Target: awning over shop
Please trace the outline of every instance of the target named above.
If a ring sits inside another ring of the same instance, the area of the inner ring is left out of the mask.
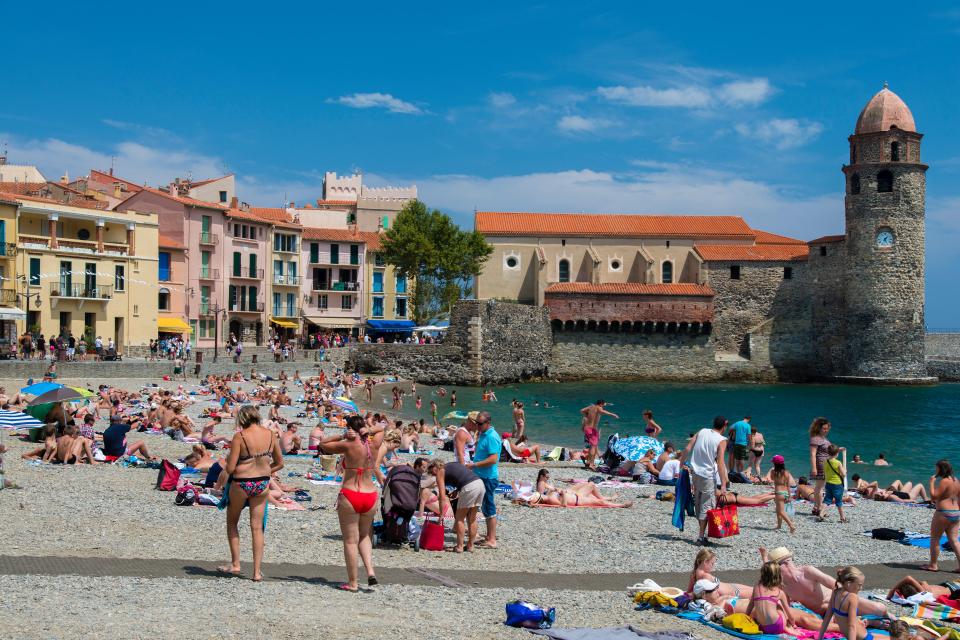
[[[271,318],[270,321],[274,324],[280,327],[284,328],[293,329],[297,329],[299,325],[295,322],[287,320],[279,319],[275,318]]]
[[[346,318],[336,318],[312,316],[305,316],[304,319],[308,322],[317,326],[327,328],[353,328],[359,326],[358,322],[354,320]]]
[[[190,326],[183,320],[179,318],[159,317],[157,323],[159,332],[179,334],[182,333],[191,333],[192,331]]]
[[[26,318],[26,312],[18,308],[14,307],[12,308],[0,308],[0,320],[22,320]]]
[[[409,332],[413,330],[416,325],[415,322],[408,320],[368,320],[367,324],[372,330],[383,332]]]

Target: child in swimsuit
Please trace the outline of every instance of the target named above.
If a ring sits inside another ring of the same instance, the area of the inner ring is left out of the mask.
[[[841,631],[848,640],[864,640],[867,634],[865,626],[857,615],[859,598],[858,594],[862,589],[864,581],[863,573],[857,567],[847,566],[838,571],[836,585],[828,604],[828,608],[818,635],[817,640],[822,640],[832,617],[836,617]]]
[[[795,533],[795,526],[793,522],[786,513],[786,505],[792,502],[789,484],[790,475],[785,466],[785,458],[781,455],[775,455],[772,460],[774,465],[770,476],[774,486],[777,522],[776,529],[781,529],[783,522],[787,524],[791,534]]]
[[[764,634],[779,635],[785,633],[796,635],[790,606],[786,596],[782,590],[782,581],[779,562],[765,562],[761,569],[760,580],[754,588],[752,597],[746,613],[756,621]]]

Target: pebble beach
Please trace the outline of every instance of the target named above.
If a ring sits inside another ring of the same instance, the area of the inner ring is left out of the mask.
[[[702,637],[725,637],[699,625],[652,612],[636,612],[624,592],[494,588],[457,589],[386,584],[359,596],[312,584],[270,580],[258,585],[239,579],[203,579],[0,575],[0,588],[12,604],[0,610],[0,632],[6,637],[75,637],[116,627],[129,636],[262,637],[315,631],[333,637],[356,636],[361,622],[367,630],[361,637],[397,637],[430,628],[430,638],[526,637],[528,633],[502,625],[504,603],[521,598],[558,608],[558,626],[640,625],[647,629],[683,629]],[[22,488],[0,491],[0,555],[222,561],[228,558],[223,514],[214,507],[175,507],[172,493],[154,491],[157,470],[136,467],[30,464],[19,457],[30,445],[6,434],[6,475]],[[695,520],[683,534],[671,525],[672,503],[652,499],[659,487],[640,485],[602,489],[605,495],[635,502],[630,509],[545,509],[517,506],[498,496],[500,549],[461,554],[418,552],[406,548],[376,547],[373,560],[378,567],[418,567],[437,571],[457,569],[543,573],[625,573],[624,589],[649,573],[690,570],[695,552]],[[850,523],[840,524],[834,510],[828,522],[816,523],[808,504],[797,502],[797,534],[774,530],[774,507],[740,508],[740,536],[714,542],[718,571],[759,568],[758,547],[789,546],[799,562],[825,566],[897,562],[920,564],[928,559],[927,550],[864,538],[862,531],[882,526],[921,532],[929,531],[931,509],[860,500],[846,512]],[[303,477],[315,462],[311,456],[287,456],[281,479],[311,493],[304,511],[270,510],[266,539],[266,563],[342,565],[340,531],[334,506],[338,487],[312,484]],[[158,435],[130,434],[146,440],[152,454],[175,461],[188,453],[191,445]],[[533,464],[500,464],[501,482],[534,481],[538,469]],[[552,482],[591,476],[577,463],[550,463]],[[55,592],[68,615],[60,626],[42,604]],[[183,602],[202,602],[203,620],[171,611]],[[249,533],[241,519],[241,558],[250,560]],[[196,421],[201,409],[211,405],[203,395],[186,410]],[[127,389],[141,389],[143,380],[109,380],[110,384]],[[946,552],[941,560],[943,569],[954,569],[954,556]],[[746,495],[768,489],[735,484]],[[224,421],[217,434],[231,433],[232,421]],[[21,380],[3,380],[9,390],[23,385]],[[296,404],[283,410],[290,419],[299,410]],[[97,431],[107,426],[101,418]]]

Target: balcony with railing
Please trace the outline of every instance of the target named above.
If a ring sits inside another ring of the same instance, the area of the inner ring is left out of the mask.
[[[201,267],[199,279],[204,280],[219,280],[220,278],[219,269],[214,269]]]
[[[199,243],[202,245],[215,245],[219,244],[219,236],[213,234],[212,232],[207,231],[205,232],[201,232],[199,238]]]
[[[274,252],[279,253],[299,253],[299,243],[294,242],[292,243],[276,243],[275,241],[273,248]]]
[[[284,318],[295,318],[300,316],[300,307],[281,305],[279,306],[273,306],[271,310],[271,314],[273,317]]]
[[[264,269],[253,269],[246,267],[237,268],[235,267],[229,271],[229,276],[232,278],[253,279],[262,280],[264,273]]]
[[[201,301],[199,305],[199,315],[204,316],[208,316],[213,315],[213,308],[212,304],[208,301]]]
[[[50,287],[50,297],[81,299],[104,300],[108,300],[112,298],[113,294],[113,287],[109,285],[95,286],[88,286],[85,284],[74,284],[54,282]]]
[[[274,274],[273,279],[273,284],[280,286],[299,286],[301,282],[301,277],[297,275]]]
[[[129,251],[129,244],[104,242],[102,251],[98,251],[98,245],[96,241],[77,239],[73,238],[57,237],[57,251],[63,251],[94,254],[100,253],[104,254],[127,255]],[[0,243],[0,247],[5,245],[4,249],[6,253],[0,252],[0,257],[15,255],[18,247],[25,249],[50,249],[50,238],[46,236],[41,236],[26,234],[18,234],[19,243]]]
[[[15,289],[11,288],[2,288],[0,291],[0,304],[8,305],[12,305],[17,303],[17,293]]]
[[[251,304],[246,300],[238,300],[230,304],[228,308],[231,313],[262,313],[265,308],[265,302],[255,302]]]
[[[314,280],[312,290],[322,292],[358,292],[360,289],[360,283],[351,281],[342,281],[332,282],[320,281]]]

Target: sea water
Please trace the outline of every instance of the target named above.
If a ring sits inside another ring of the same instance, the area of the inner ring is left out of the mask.
[[[927,483],[937,459],[950,458],[960,476],[960,384],[910,387],[876,387],[839,385],[679,384],[665,383],[583,382],[575,383],[530,383],[494,387],[498,402],[482,402],[480,388],[448,387],[446,397],[439,397],[436,388],[417,385],[424,405],[418,414],[413,396],[405,395],[403,414],[407,418],[422,417],[430,421],[429,400],[436,400],[440,417],[451,411],[449,391],[457,390],[457,410],[485,409],[491,413],[494,426],[501,432],[513,430],[510,402],[515,398],[525,404],[527,432],[532,442],[581,447],[580,409],[601,398],[607,401],[609,410],[621,416],[617,419],[604,417],[602,423],[601,450],[607,436],[615,432],[622,436],[642,434],[645,424],[641,415],[644,409],[652,410],[656,421],[664,430],[661,437],[683,448],[692,432],[711,424],[715,415],[722,415],[732,423],[748,414],[767,442],[764,470],[770,467],[770,458],[777,453],[786,456],[788,469],[796,476],[809,474],[808,426],[816,416],[826,416],[832,424],[829,440],[848,449],[848,462],[857,454],[871,464],[882,451],[892,466],[850,465],[849,474],[858,473],[866,479],[887,483],[897,478]],[[389,412],[390,387],[385,385],[377,390],[387,396],[373,405]],[[409,391],[409,382],[401,387]]]

